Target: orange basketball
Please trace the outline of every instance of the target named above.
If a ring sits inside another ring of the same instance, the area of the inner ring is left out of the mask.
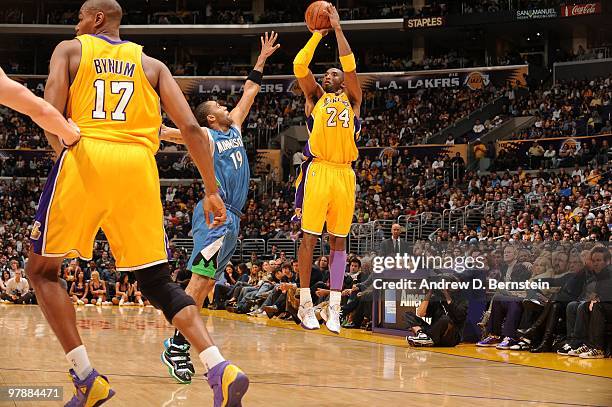
[[[305,21],[307,25],[310,30],[316,30],[327,29],[331,28],[330,22],[326,10],[331,4],[326,1],[315,1],[309,5],[306,11],[305,16]]]

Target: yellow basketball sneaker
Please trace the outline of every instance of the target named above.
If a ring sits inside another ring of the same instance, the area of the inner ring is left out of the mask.
[[[87,378],[81,381],[76,374],[73,369],[70,369],[70,375],[75,387],[74,395],[70,401],[64,407],[96,407],[101,405],[113,397],[115,393],[111,388],[107,378],[101,375],[94,369],[87,377]]]

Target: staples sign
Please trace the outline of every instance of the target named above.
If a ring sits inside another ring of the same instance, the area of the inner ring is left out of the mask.
[[[600,14],[601,12],[601,3],[597,2],[592,3],[567,5],[562,6],[561,13],[563,17],[568,17],[589,15]]]
[[[404,29],[415,29],[420,28],[439,27],[444,25],[445,21],[444,17],[425,17],[421,18],[413,18],[404,20]]]

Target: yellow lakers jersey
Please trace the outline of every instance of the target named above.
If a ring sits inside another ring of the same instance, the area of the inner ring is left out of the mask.
[[[312,113],[307,120],[307,127],[309,134],[309,139],[304,152],[306,156],[318,158],[334,163],[343,164],[350,163],[358,159],[358,150],[355,142],[359,137],[361,128],[359,119],[355,115],[350,102],[346,94],[325,93],[319,100],[313,109]]]
[[[77,74],[70,88],[67,110],[67,115],[79,126],[82,137],[125,143],[142,143],[156,153],[159,145],[159,132],[161,124],[161,114],[159,97],[147,79],[142,66],[142,46],[126,41],[113,41],[103,36],[83,35],[76,38],[81,42],[81,59]]]

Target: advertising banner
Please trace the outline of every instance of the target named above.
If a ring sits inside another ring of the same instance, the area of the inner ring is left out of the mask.
[[[575,4],[566,4],[561,6],[561,17],[569,17],[590,15],[599,14],[602,12],[601,3],[599,2],[591,2],[593,3]]]
[[[440,16],[436,17],[432,17],[410,18],[404,18],[404,30],[407,30],[425,28],[440,27],[445,25],[446,21],[444,17]]]
[[[466,87],[473,90],[483,89],[491,84],[497,87],[508,85],[526,86],[526,77],[528,73],[528,65],[518,65],[514,66],[490,67],[386,73],[370,73],[358,74],[363,90],[414,90],[425,89],[462,88]],[[229,77],[176,77],[177,82],[184,93],[192,95],[221,94],[242,94],[245,77],[227,76]],[[264,77],[260,92],[277,94],[290,93],[298,94],[301,92],[295,77],[290,75],[270,75]],[[43,91],[46,80],[45,76],[18,75],[10,77],[26,85],[31,89]]]
[[[558,11],[554,8],[543,8],[539,9],[517,10],[516,15],[516,20],[530,20],[543,19],[554,18],[558,17]]]

